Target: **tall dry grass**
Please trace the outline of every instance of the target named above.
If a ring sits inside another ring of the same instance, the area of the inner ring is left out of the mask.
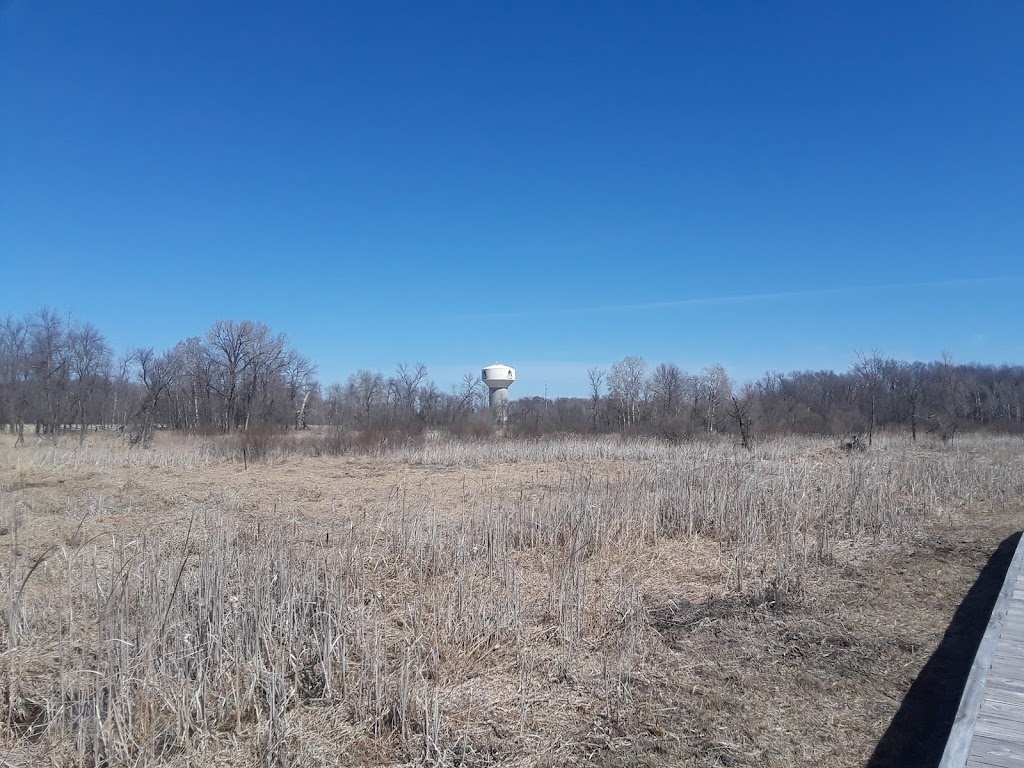
[[[430,442],[383,453],[375,460],[385,465],[471,466],[558,466],[555,478],[535,483],[495,479],[444,502],[389,492],[370,508],[314,521],[289,519],[286,504],[272,520],[246,515],[226,504],[189,504],[188,524],[134,535],[91,536],[86,521],[104,501],[69,499],[62,516],[79,524],[45,545],[25,546],[21,532],[31,516],[17,482],[19,467],[203,467],[221,461],[218,445],[191,440],[143,451],[112,446],[48,447],[17,453],[0,502],[7,547],[0,564],[6,611],[0,667],[4,689],[6,742],[42,745],[66,766],[122,766],[214,764],[281,766],[414,763],[435,765],[564,764],[628,731],[627,713],[644,709],[642,690],[657,683],[657,635],[650,614],[674,596],[656,571],[691,574],[710,593],[770,605],[800,601],[813,582],[852,558],[869,557],[918,534],[926,521],[960,519],[976,501],[1012,505],[1024,497],[1024,443],[995,439],[962,441],[959,447],[918,449],[891,438],[867,454],[843,455],[828,441],[784,440],[743,451],[721,442],[676,446],[650,440],[571,439],[480,443]],[[578,733],[583,711],[591,729]]]

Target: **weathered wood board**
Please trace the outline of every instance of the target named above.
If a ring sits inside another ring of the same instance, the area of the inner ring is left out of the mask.
[[[1021,536],[985,633],[974,660],[940,766],[940,768],[1024,768],[1024,536]]]

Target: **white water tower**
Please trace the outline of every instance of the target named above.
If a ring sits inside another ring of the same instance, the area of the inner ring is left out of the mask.
[[[497,422],[503,426],[507,423],[508,399],[508,388],[515,380],[515,369],[511,367],[497,363],[482,369],[482,380],[489,389],[489,402],[490,408]]]

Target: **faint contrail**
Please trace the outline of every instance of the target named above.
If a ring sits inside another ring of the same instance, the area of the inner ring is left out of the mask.
[[[899,289],[921,289],[978,286],[1020,281],[1024,278],[1019,276],[990,277],[858,285],[851,285],[795,291],[784,291],[699,297],[651,302],[583,307],[565,307],[473,316],[504,317],[518,317],[545,314],[559,314],[563,315],[639,311],[732,304],[844,295]]]

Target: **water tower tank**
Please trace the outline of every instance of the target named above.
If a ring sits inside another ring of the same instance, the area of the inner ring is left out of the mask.
[[[507,420],[508,398],[508,388],[515,380],[515,368],[497,363],[482,369],[481,379],[489,387],[489,402],[490,408],[496,419],[503,426]]]

